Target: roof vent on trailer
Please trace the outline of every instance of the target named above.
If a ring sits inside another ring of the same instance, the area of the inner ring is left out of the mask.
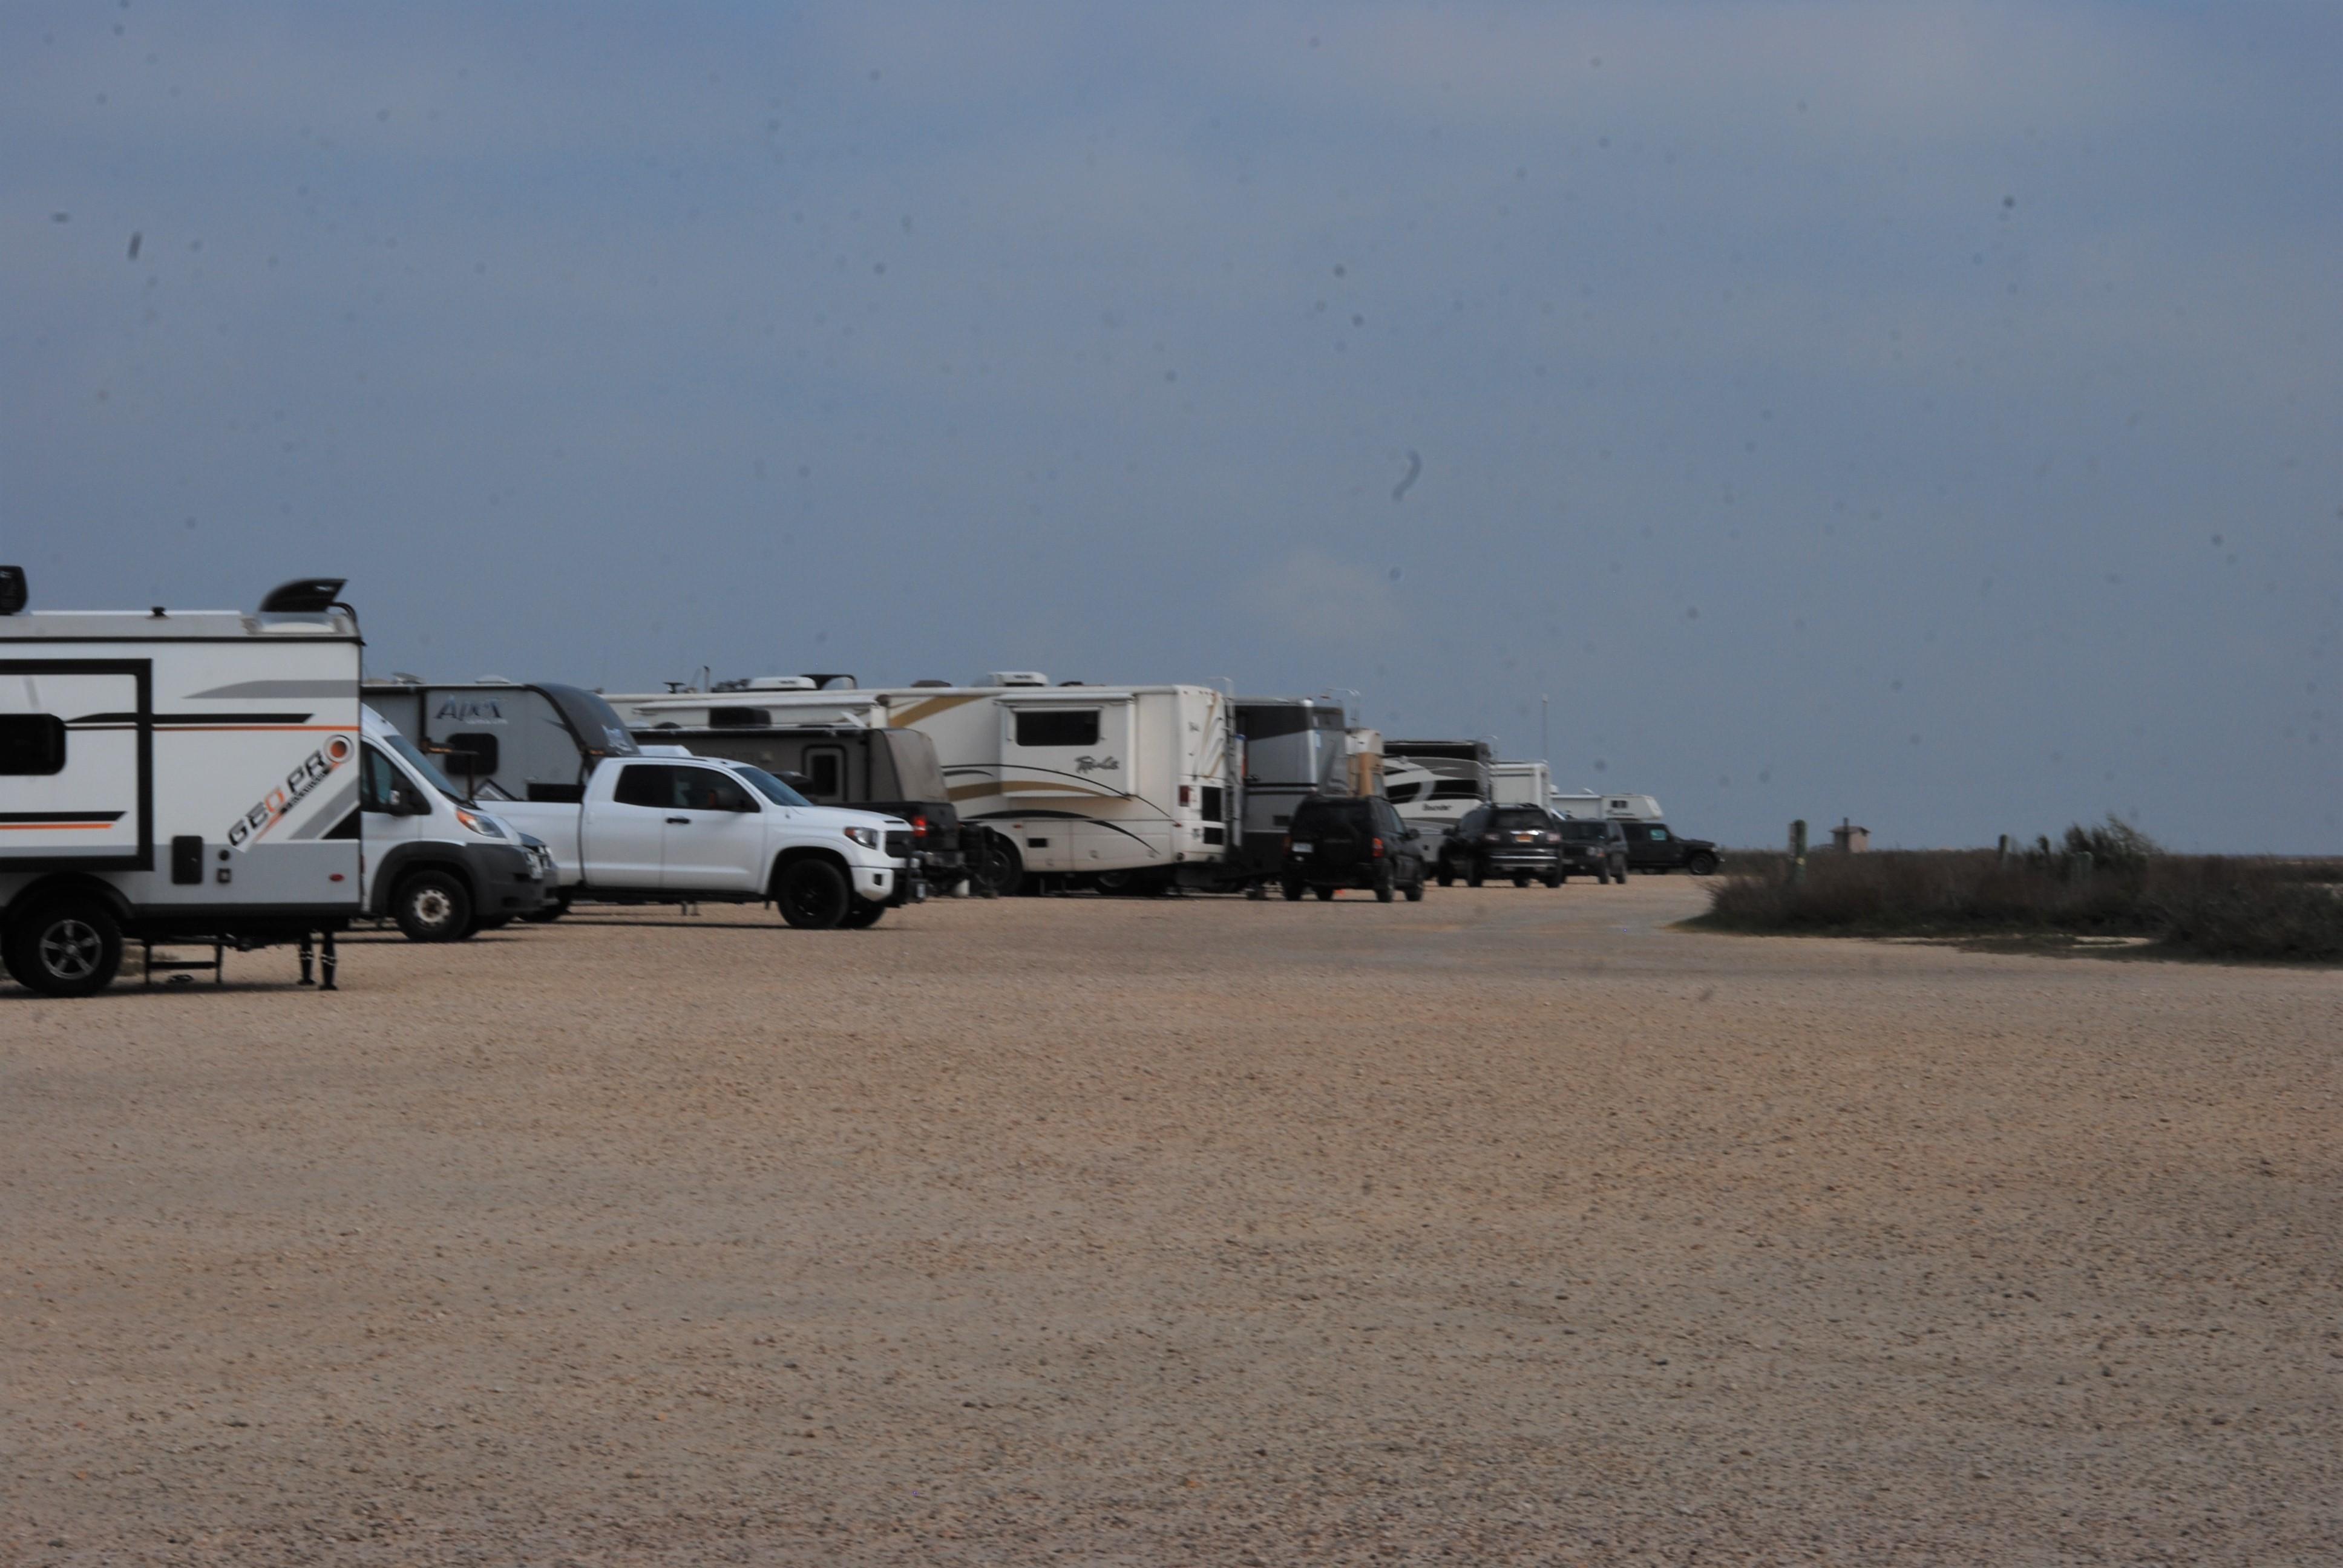
[[[25,569],[20,566],[0,566],[0,616],[11,616],[22,612],[28,601],[28,588]]]
[[[1036,671],[996,671],[989,673],[984,684],[996,687],[1046,687],[1051,684],[1046,674]]]
[[[741,683],[739,689],[751,690],[806,690],[816,689],[816,683],[810,677],[801,676],[768,676],[749,678]]]
[[[262,614],[319,614],[332,608],[338,600],[347,579],[318,577],[295,579],[275,588],[263,598],[259,608]]]
[[[948,680],[931,678],[914,679],[910,684],[913,689],[949,689],[952,683]]]

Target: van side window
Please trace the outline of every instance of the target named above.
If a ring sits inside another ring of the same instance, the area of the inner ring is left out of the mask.
[[[396,768],[381,751],[369,743],[362,746],[361,783],[361,809],[365,811],[379,813],[392,812],[392,794],[403,785],[403,779]]]
[[[1020,709],[1016,713],[1016,744],[1021,747],[1051,748],[1091,746],[1098,744],[1101,731],[1099,709]]]
[[[668,809],[674,805],[674,787],[670,776],[676,770],[662,764],[630,764],[624,769],[614,790],[615,803]]]
[[[48,714],[0,715],[0,776],[50,776],[62,772],[65,760],[65,730],[62,719]]]

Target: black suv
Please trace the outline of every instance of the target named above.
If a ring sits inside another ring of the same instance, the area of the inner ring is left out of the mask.
[[[1676,837],[1664,823],[1640,821],[1622,822],[1627,839],[1629,866],[1638,871],[1661,872],[1680,868],[1696,876],[1708,876],[1717,869],[1722,855],[1714,842]]]
[[[1562,837],[1563,880],[1572,874],[1591,874],[1601,883],[1625,882],[1630,857],[1627,837],[1617,820],[1556,818],[1557,826]]]
[[[1534,804],[1484,805],[1463,816],[1443,837],[1438,850],[1438,880],[1445,887],[1460,877],[1476,888],[1491,876],[1510,877],[1516,887],[1525,887],[1534,876],[1551,887],[1560,885],[1564,869],[1559,824],[1548,810]]]
[[[1424,892],[1425,866],[1419,833],[1406,826],[1385,798],[1310,798],[1303,799],[1294,810],[1284,841],[1280,873],[1280,887],[1287,900],[1300,900],[1306,886],[1326,901],[1341,888],[1372,889],[1380,901],[1389,902],[1403,891],[1409,901],[1420,901]]]

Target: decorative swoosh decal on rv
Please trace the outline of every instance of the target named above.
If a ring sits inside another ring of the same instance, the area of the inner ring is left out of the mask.
[[[245,681],[186,694],[185,700],[318,699],[347,698],[350,689],[349,681],[342,680],[281,679]]]
[[[978,696],[965,695],[921,699],[900,711],[890,713],[889,722],[891,727],[910,727],[936,715],[965,704],[985,699]]]
[[[1005,810],[962,815],[962,822],[995,821],[1008,819],[1047,819],[1079,821],[1111,829],[1131,839],[1146,849],[1151,856],[1161,856],[1158,848],[1144,839],[1114,822],[1078,812],[1045,809]]]
[[[315,716],[313,712],[248,712],[205,714],[152,714],[146,720],[156,727],[266,728],[305,728]],[[66,721],[68,729],[118,727],[136,724],[141,717],[134,712],[106,712],[82,716]],[[315,727],[350,729],[348,723]]]

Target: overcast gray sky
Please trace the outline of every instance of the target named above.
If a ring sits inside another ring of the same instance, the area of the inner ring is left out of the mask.
[[[45,5],[0,7],[0,559],[26,563],[40,606],[245,605],[289,575],[347,575],[377,668],[642,688],[680,678],[843,668],[884,682],[1023,667],[1090,681],[1233,680],[1247,693],[1351,689],[1390,735],[1493,735],[1507,755],[1534,755],[1546,696],[1559,781],[1657,793],[1681,829],[1745,844],[1848,813],[1891,844],[1972,843],[2121,811],[2177,848],[2343,849],[2343,8],[2330,4],[1042,5]]]

